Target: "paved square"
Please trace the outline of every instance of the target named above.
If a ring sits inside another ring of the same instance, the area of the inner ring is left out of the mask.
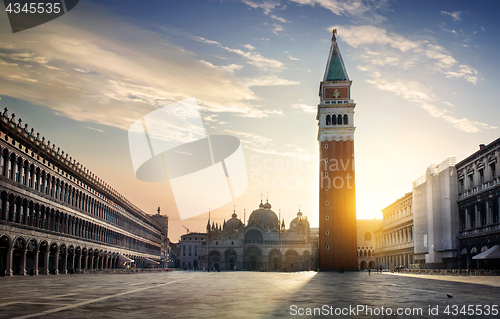
[[[389,318],[498,318],[500,315],[477,315],[476,304],[484,311],[486,305],[500,307],[500,277],[469,277],[413,276],[367,273],[326,273],[304,272],[294,273],[240,272],[179,272],[124,274],[93,274],[0,278],[0,318],[251,318],[298,317]],[[422,313],[396,315],[397,308],[422,309]],[[464,305],[474,305],[474,315],[465,315],[459,312]],[[429,306],[434,309],[438,306],[438,315],[429,315]],[[353,314],[353,308],[365,307],[363,311]],[[366,306],[371,309],[373,316],[366,315]],[[318,308],[315,315],[306,316],[308,310],[314,315],[314,308]],[[449,316],[443,312],[448,305],[450,312]],[[374,315],[384,307],[384,314]],[[453,306],[459,314],[452,316]],[[387,315],[387,308],[391,308],[392,314]],[[451,294],[454,298],[448,298],[446,294]]]

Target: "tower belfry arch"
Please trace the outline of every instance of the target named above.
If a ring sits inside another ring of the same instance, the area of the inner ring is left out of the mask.
[[[351,83],[338,46],[336,37],[337,31],[334,28],[324,76],[319,88],[319,95],[320,101],[317,114],[318,126],[318,135],[320,163],[319,208],[319,268],[326,270],[357,270],[357,253],[355,185],[354,152],[354,112],[355,104],[351,97]]]

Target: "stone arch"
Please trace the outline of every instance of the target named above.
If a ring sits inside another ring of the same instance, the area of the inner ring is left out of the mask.
[[[310,269],[312,266],[312,261],[310,251],[306,250],[303,254],[303,262],[304,270],[306,269]]]
[[[268,256],[268,268],[270,268],[272,270],[277,271],[281,269],[282,267],[282,256],[279,251],[280,250],[274,249],[270,251]]]
[[[25,265],[26,272],[32,275],[37,275],[38,273],[38,266],[39,244],[35,238],[32,238],[27,241],[26,258],[26,267]]]
[[[47,275],[48,274],[49,274],[48,262],[49,258],[49,245],[46,240],[40,240],[38,244],[38,260],[37,267],[38,273]]]
[[[290,249],[285,252],[284,257],[284,268],[288,270],[292,271],[300,269],[299,266],[299,262],[298,258],[299,254],[293,249]]]
[[[7,235],[1,235],[0,238],[0,274],[3,275],[11,275],[11,265],[10,267],[11,260],[10,258],[12,242],[11,238]]]
[[[331,125],[331,118],[330,114],[327,114],[326,117],[326,124],[327,126]]]
[[[7,211],[8,195],[6,191],[2,191],[0,194],[0,218],[3,220],[7,220]]]
[[[61,243],[59,247],[59,251],[58,258],[59,258],[58,263],[58,273],[62,274],[66,274],[67,272],[67,262],[68,250],[65,243]]]
[[[246,269],[249,270],[257,270],[261,268],[262,268],[262,253],[259,247],[253,245],[249,247],[247,247],[245,253],[245,257]]]
[[[361,261],[360,265],[360,269],[366,269],[367,267],[367,265],[365,261]]]
[[[87,269],[88,269],[88,264],[89,252],[87,248],[83,246],[82,251],[81,265],[80,267],[83,271]]]
[[[1,175],[7,177],[8,173],[8,169],[9,163],[10,158],[8,149],[4,148],[2,152],[1,163]]]
[[[263,236],[262,232],[256,229],[251,229],[247,231],[246,230],[245,239],[246,243],[248,244],[255,243],[259,244],[263,242]]]
[[[59,247],[57,243],[56,242],[52,242],[49,246],[49,254],[48,258],[49,264],[48,263],[49,272],[54,275],[58,274],[59,262]]]

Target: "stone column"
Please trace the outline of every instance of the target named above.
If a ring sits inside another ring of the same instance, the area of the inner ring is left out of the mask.
[[[5,274],[7,276],[12,276],[13,274],[12,267],[13,249],[9,247],[7,251],[6,267]]]
[[[21,264],[20,275],[25,276],[26,276],[26,258],[27,250],[25,247],[22,252],[22,259]]]
[[[39,274],[38,271],[39,255],[40,252],[37,249],[34,253],[34,275],[38,275]]]
[[[465,215],[466,229],[470,229],[471,228],[470,217],[470,213],[468,208],[466,206],[465,211]]]
[[[492,211],[489,200],[488,202],[487,200],[485,204],[486,208],[486,216],[487,224],[492,224],[493,222],[493,220]]]
[[[57,253],[54,253],[54,274],[59,274],[58,268],[59,266],[59,252],[55,252]]]
[[[82,259],[82,255],[78,255],[78,258],[76,258],[75,269],[76,272],[80,272],[81,268]]]
[[[5,156],[4,159],[4,174],[2,174],[6,177],[8,177],[8,173],[10,166],[10,156]],[[4,155],[2,154],[1,156],[3,157]]]
[[[70,269],[74,271],[75,267],[75,255],[74,252],[71,256],[70,267]]]
[[[65,254],[61,256],[62,262],[62,274],[67,274],[67,262],[68,256],[69,255]]]
[[[14,180],[15,182],[16,178],[17,166],[17,161],[15,160],[13,161],[12,162],[12,171],[11,169],[12,180]]]
[[[480,219],[478,218],[481,217],[477,215],[479,215],[478,212],[477,205],[474,204],[475,220],[475,226],[476,228],[479,227],[479,223]]]
[[[94,256],[91,256],[90,259],[90,268],[88,269],[93,270],[94,268]]]
[[[49,262],[50,252],[46,251],[48,252],[45,252],[44,269],[43,273],[47,275],[49,275]]]

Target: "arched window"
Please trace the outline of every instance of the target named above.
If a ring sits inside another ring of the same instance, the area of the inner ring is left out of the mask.
[[[371,241],[372,239],[372,234],[370,232],[366,232],[368,233],[365,233],[365,241]]]
[[[333,114],[332,117],[332,125],[336,125],[337,118],[335,114]]]
[[[326,125],[331,125],[331,116],[328,114],[327,113],[326,120]]]
[[[337,118],[337,123],[338,125],[342,125],[342,116],[340,113]]]
[[[348,123],[348,115],[346,114],[345,115],[344,113],[343,120],[344,123],[342,124],[347,125]]]

